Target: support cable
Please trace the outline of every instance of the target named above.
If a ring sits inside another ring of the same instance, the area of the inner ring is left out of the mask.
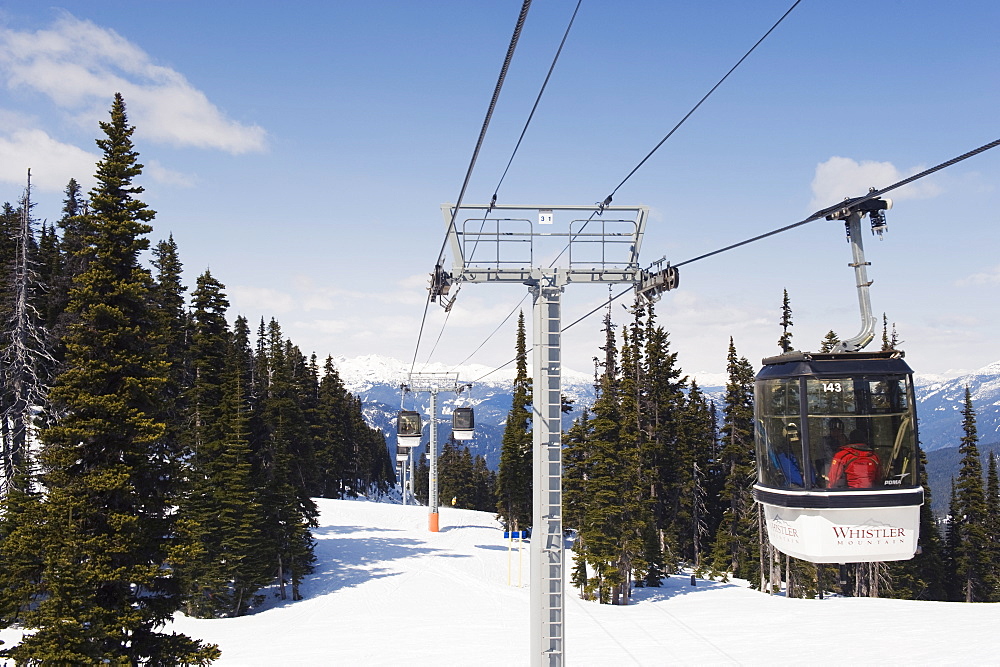
[[[493,95],[460,191],[459,196],[440,250],[436,264],[440,265],[443,259],[449,233],[455,226],[455,219],[462,202],[469,183],[493,113],[528,12],[532,0],[524,0],[494,91]],[[432,295],[428,292],[411,366],[411,374],[415,365]]]
[[[578,0],[549,68],[506,166],[496,186],[492,195],[489,207],[483,215],[483,225],[497,200],[499,190],[502,185],[537,110],[569,35],[583,0]],[[523,297],[511,312],[506,316],[492,333],[464,360],[457,365],[462,365],[475,355],[500,329],[505,322],[516,312],[523,302]],[[447,322],[446,317],[434,348],[428,356],[428,362],[440,340]],[[479,242],[478,237],[469,255],[470,260],[474,256]],[[455,222],[453,217],[452,226]]]
[[[497,201],[499,190],[509,170],[529,127],[557,63],[583,0],[578,1],[544,80],[508,162],[495,188],[491,198],[489,206],[484,213],[480,233],[484,229],[486,220]],[[475,254],[479,242],[478,237],[468,257],[470,261]]]
[[[595,215],[601,215],[606,207],[612,203],[613,197],[618,191],[659,149],[688,119],[756,49],[783,21],[797,6],[802,0],[796,0],[789,8],[771,27],[737,62],[687,113],[626,176],[602,202],[597,202],[595,210],[581,227],[578,233],[583,231]],[[567,245],[551,263],[550,268],[566,251],[573,241],[572,237]]]
[[[879,197],[884,194],[915,181],[1000,145],[1000,138],[952,159],[879,190],[873,190],[864,196],[852,201],[852,206]],[[750,238],[741,242],[683,261],[672,266],[678,267],[698,261],[792,229],[823,218],[827,215],[838,211],[843,205],[835,205],[818,211],[802,221]]]
[[[455,226],[455,220],[464,198],[473,171],[495,108],[527,14],[531,4],[531,0],[524,0],[516,26],[496,84],[494,92],[475,147],[471,160],[449,223],[448,234]],[[442,263],[447,243],[447,232],[438,255],[437,264]]]
[[[681,119],[627,175],[602,202],[598,203],[580,230],[582,232],[594,217],[601,214],[606,207],[611,204],[613,196],[692,115],[783,21],[797,6],[802,0],[796,0],[789,8],[770,28],[690,110]],[[490,207],[484,215],[484,220],[496,202],[499,189],[512,163],[550,78],[574,21],[582,0],[578,0],[577,4],[549,70],[509,161],[491,198]],[[462,195],[460,195],[459,203],[454,207],[448,232],[454,229],[456,216],[460,205]],[[566,251],[572,241],[572,237],[565,248],[550,262],[550,269]],[[446,240],[440,251],[437,264],[443,261]],[[476,351],[484,345],[485,340]],[[466,186],[469,180],[466,176]],[[465,190],[465,185],[463,185],[463,195]],[[583,317],[588,317],[591,313]]]
[[[850,201],[852,206],[877,198],[884,194],[894,190],[984,152],[1000,145],[1000,138],[912,176],[906,178],[879,190],[873,190],[864,196]],[[798,227],[817,220],[824,219],[827,215],[839,211],[844,204],[838,204],[818,211],[802,221],[791,224],[725,247],[681,262],[673,265],[675,268],[711,257],[742,246]],[[570,324],[563,327],[562,332],[567,330],[634,289],[630,287],[598,306]],[[658,261],[665,261],[665,257]]]
[[[504,170],[492,196],[491,205],[496,201],[499,190],[508,172],[536,111],[562,51],[574,22],[579,9],[583,0],[578,0],[575,8],[548,71],[516,144],[506,167]]]
[[[721,85],[751,54],[784,20],[802,0],[796,0],[791,6],[772,26],[743,56],[694,106],[632,170],[614,189],[605,199],[601,205],[602,209],[610,204],[614,195],[652,156]]]

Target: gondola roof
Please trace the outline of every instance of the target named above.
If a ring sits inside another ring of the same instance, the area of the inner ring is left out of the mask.
[[[831,377],[849,375],[884,374],[911,374],[912,370],[902,357],[904,353],[899,350],[873,352],[815,353],[797,351],[763,359],[763,366],[756,376],[757,380],[776,378],[799,377]]]

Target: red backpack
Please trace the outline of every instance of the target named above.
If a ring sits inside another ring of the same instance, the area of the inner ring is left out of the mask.
[[[870,450],[863,450],[848,446],[836,453],[831,468],[831,476],[838,478],[841,471],[846,478],[847,488],[873,488],[880,480],[880,462],[878,456]]]

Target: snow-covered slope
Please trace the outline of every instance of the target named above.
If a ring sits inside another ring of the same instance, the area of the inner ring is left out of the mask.
[[[491,514],[442,507],[440,533],[428,533],[426,508],[359,501],[321,500],[317,542],[318,570],[303,583],[304,601],[272,602],[256,613],[237,619],[197,620],[179,615],[165,628],[219,644],[223,652],[220,667],[360,665],[377,666],[525,665],[530,663],[527,569],[519,588],[517,551],[511,552]],[[843,598],[801,600],[761,594],[745,587],[745,582],[724,583],[699,580],[693,588],[687,575],[667,578],[661,588],[637,589],[633,606],[613,607],[580,600],[572,587],[566,586],[566,661],[568,665],[843,664],[993,664],[997,661],[995,632],[1000,622],[1000,605]],[[17,641],[18,632],[6,629],[0,635],[7,642]],[[527,550],[521,564],[528,568]]]

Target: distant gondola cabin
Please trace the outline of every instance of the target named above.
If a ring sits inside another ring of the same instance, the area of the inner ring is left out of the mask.
[[[422,424],[420,413],[415,411],[402,411],[398,414],[397,421],[397,447],[414,447],[419,446],[422,433]]]
[[[453,435],[456,440],[467,440],[472,438],[475,424],[473,407],[459,407],[454,409],[452,417],[452,431]]]

